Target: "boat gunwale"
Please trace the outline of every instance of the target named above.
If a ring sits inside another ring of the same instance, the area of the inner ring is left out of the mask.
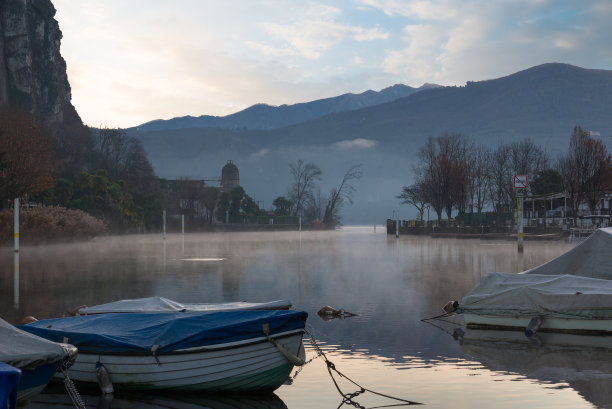
[[[164,356],[190,354],[195,353],[211,351],[220,351],[232,349],[239,347],[247,346],[262,343],[269,342],[267,338],[263,336],[259,337],[253,338],[227,343],[194,347],[170,351],[162,353],[142,352],[120,352],[116,351],[110,352],[92,352],[79,350],[79,354],[83,354],[105,356],[109,356],[113,355],[118,356]],[[301,333],[302,337],[305,331],[304,329],[294,329],[296,330],[287,331],[276,334],[270,335],[270,339],[281,339],[290,337]]]

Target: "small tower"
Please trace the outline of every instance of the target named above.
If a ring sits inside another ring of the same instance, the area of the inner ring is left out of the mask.
[[[222,190],[227,191],[231,189],[236,186],[240,186],[239,170],[232,160],[228,160],[226,165],[222,168],[222,172],[221,183]]]

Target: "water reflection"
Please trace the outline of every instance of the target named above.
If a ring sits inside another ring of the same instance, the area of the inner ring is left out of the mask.
[[[489,369],[506,373],[515,373],[540,382],[552,384],[565,383],[597,407],[612,407],[612,344],[609,336],[587,336],[564,334],[540,333],[536,342],[528,339],[520,332],[468,330],[461,344],[462,350]]]
[[[551,356],[545,342],[539,350],[517,351],[516,359],[502,360],[505,347],[494,343],[482,354],[450,336],[461,323],[445,324],[448,333],[420,320],[442,313],[442,306],[449,300],[459,299],[471,289],[484,274],[493,271],[514,272],[536,266],[563,253],[575,245],[564,242],[527,242],[521,259],[513,242],[386,236],[384,229],[368,227],[331,232],[271,232],[168,235],[165,241],[158,235],[98,238],[90,242],[21,248],[19,280],[15,280],[11,247],[0,249],[0,310],[2,318],[13,323],[28,315],[44,318],[56,317],[80,304],[94,305],[127,298],[162,296],[181,302],[209,302],[291,300],[295,308],[307,311],[309,328],[327,349],[340,370],[371,389],[438,407],[470,408],[482,401],[495,409],[536,404],[541,408],[611,407],[612,397],[585,390],[589,382],[609,382],[609,374],[600,365],[611,361],[609,356],[595,355],[590,359],[576,353],[567,354],[567,368],[561,366],[559,372],[570,371],[573,361],[576,375],[594,374],[588,383],[560,376],[551,381],[528,375],[536,369],[529,365],[538,355]],[[275,392],[289,408],[338,407],[340,399],[330,380],[324,363],[317,358],[303,369],[291,385],[284,385]],[[358,314],[349,318],[324,321],[315,314],[325,305]],[[364,397],[360,404],[373,406],[386,404],[385,400]],[[512,396],[510,403],[500,402],[500,396]],[[533,359],[519,360],[518,356],[530,354]],[[495,366],[489,360],[497,357],[502,361]]]
[[[258,394],[237,394],[233,396],[226,395],[184,393],[178,394],[130,393],[122,394],[102,396],[81,394],[81,397],[87,408],[106,409],[152,409],[156,408],[177,409],[288,409],[283,401],[276,395],[272,393]],[[40,394],[33,397],[22,409],[49,409],[74,408],[74,404],[68,395],[60,386],[53,385]]]

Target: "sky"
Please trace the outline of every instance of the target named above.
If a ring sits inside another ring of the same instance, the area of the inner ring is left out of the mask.
[[[371,89],[376,91],[399,83],[416,87],[428,82],[443,85],[463,85],[467,82],[499,78],[546,62],[561,62],[588,68],[612,70],[612,0],[464,0],[413,1],[409,0],[338,0],[334,1],[282,0],[53,0],[62,34],[61,53],[66,61],[73,103],[85,123],[90,126],[131,127],[153,120],[189,115],[228,115],[258,103],[277,105],[298,103]]]

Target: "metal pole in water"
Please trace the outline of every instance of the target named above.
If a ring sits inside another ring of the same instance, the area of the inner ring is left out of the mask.
[[[15,198],[14,201],[14,308],[17,309],[19,308],[19,210],[20,202],[19,198]]]
[[[20,258],[19,252],[14,252],[14,306],[15,310],[19,310],[19,283],[20,279],[19,266],[19,256]]]
[[[166,238],[166,210],[163,210],[163,240],[167,239]]]
[[[301,233],[302,227],[302,216],[299,216],[299,230]]]
[[[523,243],[524,239],[523,234],[523,194],[519,192],[517,199],[517,206],[518,226],[517,239],[518,248],[518,252],[521,253],[523,252]]]
[[[185,231],[185,227],[184,214],[181,215],[182,229],[182,233],[184,236]]]
[[[14,252],[19,252],[19,215],[20,199],[15,197],[14,202]]]

